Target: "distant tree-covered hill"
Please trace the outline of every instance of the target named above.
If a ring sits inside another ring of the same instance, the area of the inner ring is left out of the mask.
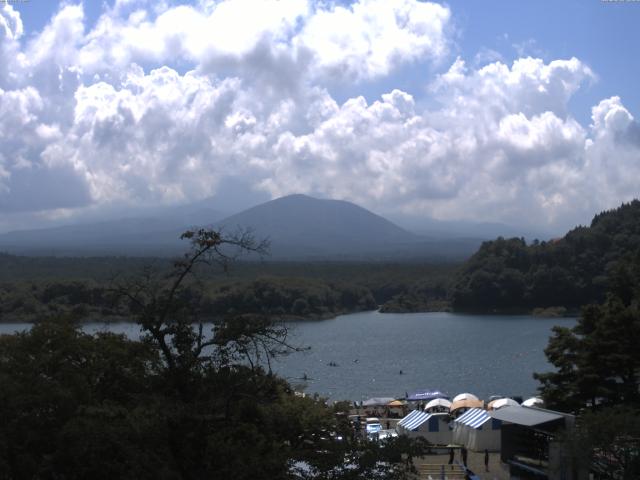
[[[341,282],[330,282],[319,279],[305,278],[261,277],[251,281],[219,282],[211,281],[192,286],[187,291],[190,297],[197,298],[201,316],[209,320],[220,319],[226,315],[255,314],[284,319],[317,319],[332,318],[338,315],[376,309],[377,303],[369,289],[363,286]],[[112,285],[91,280],[57,280],[53,281],[25,281],[0,283],[0,323],[15,322],[39,322],[49,318],[67,316],[82,322],[93,321],[127,321],[132,315],[131,305],[125,301],[118,301],[114,294]]]
[[[217,314],[260,314],[290,318],[312,318],[316,319],[329,318],[342,314],[377,309],[377,304],[369,289],[361,286],[326,282],[317,279],[262,277],[250,282],[240,282],[230,285],[222,285],[210,294],[206,309]]]
[[[294,317],[309,319],[326,318],[345,313],[374,309],[381,305],[384,312],[398,312],[448,309],[447,288],[459,264],[439,261],[430,263],[416,261],[387,263],[383,262],[268,262],[238,261],[229,272],[200,269],[197,276],[204,284],[203,312],[210,316],[223,315],[231,311],[238,313],[261,313],[288,318]],[[38,322],[45,318],[69,314],[82,321],[125,320],[129,313],[126,307],[111,299],[108,290],[114,281],[135,276],[150,269],[160,275],[166,275],[173,263],[166,258],[122,257],[26,257],[0,253],[0,322]]]
[[[635,200],[612,210],[603,212],[595,216],[589,227],[580,226],[570,231],[563,238],[546,242],[535,241],[529,245],[522,239],[515,238],[509,239],[500,238],[496,240],[483,243],[479,250],[463,265],[449,291],[453,309],[485,311],[540,308],[559,306],[575,309],[582,305],[603,300],[608,284],[608,277],[618,262],[627,255],[633,254],[640,249],[640,201]]]

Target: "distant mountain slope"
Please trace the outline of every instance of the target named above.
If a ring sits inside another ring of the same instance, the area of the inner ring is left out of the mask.
[[[0,236],[0,251],[25,255],[70,256],[117,255],[138,256],[174,256],[188,246],[178,238],[185,229],[198,225],[212,225],[230,234],[241,228],[251,228],[258,239],[267,238],[271,241],[270,260],[356,260],[375,261],[425,259],[436,260],[459,260],[469,257],[482,242],[477,238],[427,238],[407,231],[386,219],[348,201],[318,199],[303,195],[291,195],[260,204],[219,221],[219,214],[199,204],[154,211],[146,218],[127,218],[103,222],[7,233]]]
[[[167,210],[164,216],[136,218],[125,218],[100,222],[80,224],[33,230],[15,231],[0,235],[0,250],[14,254],[67,256],[84,255],[172,255],[184,249],[185,245],[179,239],[179,234],[192,225],[205,223],[212,224],[221,217],[215,210],[202,208],[188,211],[182,207]]]
[[[465,263],[452,287],[451,295],[454,309],[494,310],[560,306],[574,308],[593,302],[601,302],[604,298],[610,274],[617,264],[632,255],[640,255],[640,201],[635,200],[612,210],[603,212],[595,216],[589,227],[577,227],[560,239],[527,245],[520,239],[500,239],[483,243],[480,249]]]
[[[369,252],[417,243],[421,238],[397,226],[384,218],[350,202],[335,200],[322,200],[303,195],[291,195],[267,202],[226,218],[217,224],[229,232],[239,228],[252,228],[257,237],[268,237],[272,245],[272,253],[276,255],[305,253],[320,255],[354,253],[358,251]]]
[[[439,220],[427,217],[419,217],[404,215],[396,215],[388,218],[401,227],[418,234],[433,239],[468,238],[476,238],[486,240],[494,239],[500,236],[507,238],[516,237],[523,237],[529,241],[536,239],[543,240],[556,237],[559,235],[531,225],[523,227],[496,222],[485,222],[458,220]]]

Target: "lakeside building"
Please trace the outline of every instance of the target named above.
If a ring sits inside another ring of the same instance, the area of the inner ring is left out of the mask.
[[[516,478],[530,479],[571,480],[579,480],[588,478],[587,469],[579,466],[562,440],[562,436],[567,432],[572,430],[575,424],[575,417],[569,414],[536,407],[518,406],[508,406],[488,413],[494,418],[502,422],[501,435],[501,461],[509,465],[511,475]]]
[[[485,410],[478,408],[472,408],[457,418],[453,422],[453,443],[463,445],[468,449],[473,451],[480,452],[487,450],[491,452],[495,452],[500,451],[501,445],[501,430],[502,422],[494,418]]]

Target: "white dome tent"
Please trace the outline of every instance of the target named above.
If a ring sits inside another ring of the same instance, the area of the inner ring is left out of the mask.
[[[516,401],[510,398],[500,398],[502,399],[497,399],[492,401],[487,405],[487,409],[490,410],[496,410],[502,408],[506,406],[519,406],[520,404]]]
[[[469,393],[462,393],[455,396],[452,401],[454,403],[460,401],[464,401],[468,400],[479,401],[479,398],[473,394]]]
[[[455,416],[461,415],[462,414],[469,409],[476,408],[484,408],[484,402],[478,399],[478,397],[470,393],[462,393],[455,396],[450,407],[450,413]]]
[[[424,410],[428,412],[434,413],[440,411],[448,412],[452,404],[452,402],[446,399],[442,398],[437,398],[430,401],[425,405]]]
[[[537,397],[531,397],[523,402],[521,406],[532,407],[542,407],[544,406],[544,402],[541,398]]]

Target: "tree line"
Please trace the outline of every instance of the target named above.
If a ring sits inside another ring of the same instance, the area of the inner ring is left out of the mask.
[[[376,309],[383,304],[383,311],[415,311],[424,307],[425,299],[430,302],[427,309],[449,308],[446,303],[446,289],[456,264],[367,263],[301,263],[295,262],[261,263],[237,261],[228,273],[199,269],[196,279],[189,279],[189,287],[201,297],[203,314],[213,318],[233,312],[248,313],[262,313],[284,318],[321,319],[347,313]],[[0,322],[36,322],[43,318],[58,315],[70,315],[82,321],[124,321],[128,318],[130,305],[113,295],[113,281],[145,271],[159,276],[168,274],[171,264],[165,259],[147,259],[148,265],[135,258],[129,266],[116,257],[110,262],[103,258],[86,259],[74,258],[63,259],[20,257],[0,255]],[[6,267],[14,271],[16,275],[7,275]],[[64,270],[65,262],[71,266],[69,273]],[[120,266],[123,270],[116,273],[114,269]]]
[[[263,314],[282,318],[321,319],[347,313],[376,309],[377,304],[370,290],[361,286],[311,279],[295,278],[263,277],[250,281],[223,283],[191,283],[184,294],[197,295],[202,315],[211,320],[233,313],[248,313]],[[82,322],[93,321],[123,321],[130,317],[132,305],[128,301],[117,296],[112,284],[100,284],[93,281],[68,281],[34,282],[0,283],[0,322],[36,322],[40,319],[53,316],[70,315]]]

